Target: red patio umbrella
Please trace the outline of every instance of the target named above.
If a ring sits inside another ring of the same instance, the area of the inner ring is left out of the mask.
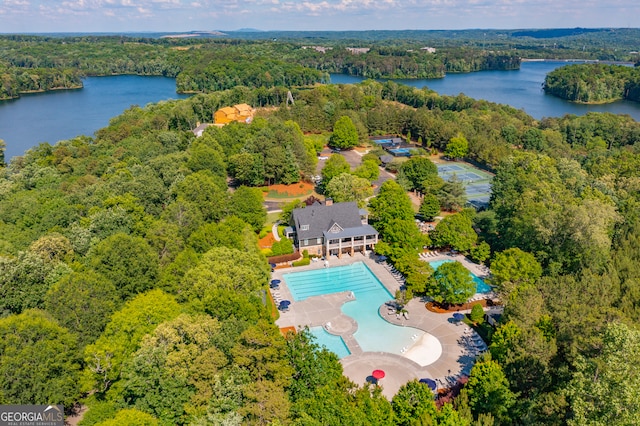
[[[374,370],[372,373],[372,377],[377,380],[379,380],[385,377],[385,372],[382,370]]]

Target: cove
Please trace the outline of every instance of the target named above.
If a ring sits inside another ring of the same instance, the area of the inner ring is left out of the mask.
[[[461,74],[448,74],[441,79],[407,80],[392,80],[399,83],[419,88],[426,86],[442,95],[456,96],[461,93],[469,97],[477,99],[483,99],[491,102],[510,105],[517,109],[521,109],[536,119],[541,119],[545,117],[560,117],[566,114],[584,115],[589,112],[607,112],[617,114],[627,114],[640,122],[640,103],[628,101],[620,101],[608,104],[592,105],[576,104],[544,93],[542,87],[546,74],[559,67],[570,64],[564,61],[523,61],[520,70],[502,71],[484,71]],[[331,83],[353,84],[360,82],[364,78],[339,74],[331,74]]]
[[[93,135],[95,131],[108,125],[111,118],[117,116],[133,105],[143,106],[163,100],[185,98],[189,96],[176,93],[175,79],[166,77],[144,76],[110,76],[106,77],[90,77],[83,79],[84,89],[47,92],[22,95],[19,99],[0,102],[0,138],[6,142],[5,161],[9,162],[12,157],[22,155],[26,150],[44,141],[53,145],[59,141],[73,138],[79,135]]]

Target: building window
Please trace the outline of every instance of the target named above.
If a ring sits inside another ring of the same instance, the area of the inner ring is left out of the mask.
[[[318,245],[322,244],[321,238],[317,238],[316,243]]]
[[[303,242],[304,247],[305,246],[308,246],[308,239],[305,239]]]
[[[307,231],[309,230],[309,226],[308,224],[306,225],[301,225],[301,231]]]

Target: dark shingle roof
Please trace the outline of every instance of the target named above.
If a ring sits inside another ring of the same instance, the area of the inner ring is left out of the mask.
[[[329,239],[347,238],[365,235],[378,235],[377,231],[372,226],[368,225],[360,225],[360,227],[354,228],[347,228],[337,233],[331,233],[327,231],[324,232],[325,239]]]
[[[336,222],[342,229],[362,227],[359,208],[355,202],[344,202],[342,203],[336,203],[329,206],[316,204],[300,209],[294,209],[292,215],[295,228],[296,228],[298,240],[310,239],[323,237],[325,231],[328,231]],[[303,230],[303,225],[309,225],[309,230]]]

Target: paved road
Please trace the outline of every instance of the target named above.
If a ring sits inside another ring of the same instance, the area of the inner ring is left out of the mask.
[[[280,201],[264,201],[263,204],[269,213],[270,212],[274,212],[281,211],[282,206],[284,203]]]

